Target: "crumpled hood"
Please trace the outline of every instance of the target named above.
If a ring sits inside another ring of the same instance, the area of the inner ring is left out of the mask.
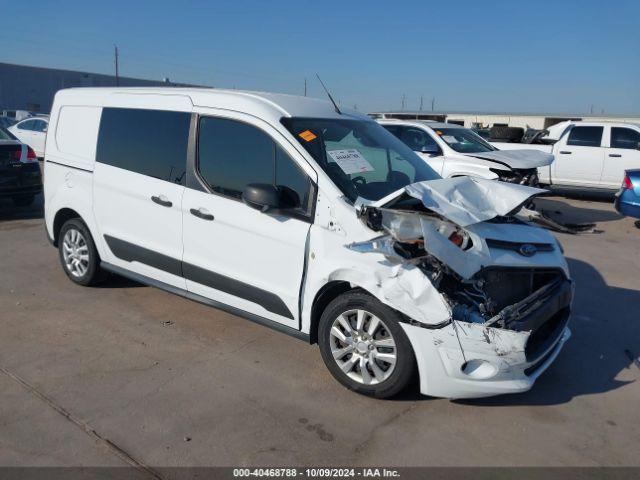
[[[551,164],[554,159],[554,155],[531,149],[525,149],[523,150],[500,150],[488,152],[466,154],[466,156],[473,157],[500,163],[505,164],[514,169],[528,169],[546,166]]]
[[[405,190],[408,195],[421,200],[425,207],[458,225],[464,227],[489,220],[499,216],[505,216],[519,207],[532,197],[546,192],[546,190],[515,184],[465,176],[419,182],[406,186]]]

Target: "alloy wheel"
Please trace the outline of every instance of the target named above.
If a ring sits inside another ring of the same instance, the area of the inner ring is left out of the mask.
[[[353,380],[364,385],[373,385],[381,383],[391,376],[395,368],[397,359],[397,349],[395,339],[386,325],[380,318],[362,309],[345,311],[334,320],[330,332],[330,345],[333,359],[342,371]]]
[[[65,267],[70,274],[77,278],[81,278],[87,273],[89,266],[89,251],[86,239],[82,233],[78,229],[72,228],[65,233],[63,240],[63,258]]]

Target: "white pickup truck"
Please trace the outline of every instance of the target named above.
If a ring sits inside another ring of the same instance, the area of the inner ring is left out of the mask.
[[[488,179],[494,179],[531,186],[538,186],[538,171],[547,169],[553,161],[553,154],[542,152],[537,148],[525,150],[521,149],[511,149],[504,151],[490,144],[472,130],[453,124],[429,121],[384,119],[377,122],[402,141],[414,151],[443,178],[450,178],[460,176],[469,176]]]
[[[534,149],[555,155],[555,161],[550,165],[538,168],[539,183],[564,188],[584,189],[617,192],[624,177],[624,173],[626,169],[640,168],[640,125],[625,123],[568,121],[553,128],[559,138],[552,145],[509,143],[491,143],[502,151],[527,149]]]

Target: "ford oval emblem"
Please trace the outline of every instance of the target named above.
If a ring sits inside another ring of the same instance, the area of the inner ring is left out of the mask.
[[[537,253],[537,248],[535,245],[531,244],[524,244],[520,246],[519,250],[518,250],[520,254],[527,257],[531,257]]]

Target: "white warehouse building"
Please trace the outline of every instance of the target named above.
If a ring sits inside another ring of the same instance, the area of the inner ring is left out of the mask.
[[[581,115],[573,114],[546,114],[510,113],[489,113],[430,111],[393,111],[389,112],[373,112],[368,115],[379,119],[386,118],[432,120],[457,124],[469,128],[489,128],[495,125],[502,126],[541,129],[545,129],[555,124],[568,120],[581,121],[612,121],[630,123],[640,123],[640,116],[626,115],[588,114]]]

